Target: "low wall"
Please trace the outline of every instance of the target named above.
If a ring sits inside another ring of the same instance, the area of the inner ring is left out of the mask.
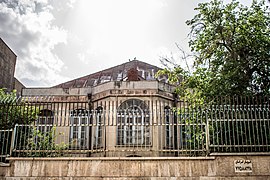
[[[53,179],[58,180],[96,179],[163,179],[161,180],[169,179],[202,180],[227,179],[244,180],[255,179],[270,180],[270,156],[252,156],[248,155],[244,156],[218,156],[202,157],[187,157],[169,158],[165,157],[147,158],[138,157],[124,158],[114,158],[110,157],[98,158],[10,158],[10,165],[7,167],[0,166],[0,179],[13,180],[13,179],[28,180],[40,179],[45,180]]]

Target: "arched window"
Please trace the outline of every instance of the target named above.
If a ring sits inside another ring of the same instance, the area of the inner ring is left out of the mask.
[[[120,145],[149,145],[150,143],[150,124],[149,120],[150,120],[148,107],[143,101],[136,99],[131,99],[122,103],[119,107],[117,113],[117,124],[118,128],[117,137],[117,144]]]
[[[75,109],[77,110],[72,110],[70,113],[70,136],[71,148],[78,149],[84,149],[89,147],[89,111],[88,111],[84,109]]]

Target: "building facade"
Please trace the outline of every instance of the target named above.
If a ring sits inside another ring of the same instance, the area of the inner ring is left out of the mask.
[[[21,157],[132,157],[207,156],[212,153],[269,152],[269,114],[269,98],[229,97],[217,97],[206,104],[189,101],[182,101],[174,94],[175,86],[168,84],[166,76],[155,76],[159,68],[140,61],[135,60],[49,88],[27,88],[22,91],[23,97],[12,101],[14,105],[6,101],[2,102],[3,120],[2,130],[4,158],[10,156]]]
[[[14,89],[15,78],[14,77],[16,61],[17,56],[16,55],[3,40],[3,39],[0,38],[0,88],[7,88],[7,91],[10,91]]]
[[[167,83],[167,76],[156,77],[156,73],[160,68],[137,60],[133,60],[123,64],[86,76],[49,88],[27,88],[22,91],[24,97],[28,97],[34,101],[36,97],[44,97],[44,104],[41,108],[43,113],[40,122],[53,125],[57,124],[56,130],[60,135],[56,141],[59,143],[63,142],[75,149],[87,149],[93,151],[97,151],[101,148],[113,153],[113,157],[117,152],[121,152],[118,156],[129,155],[128,151],[122,152],[122,149],[136,149],[137,153],[138,148],[155,150],[165,148],[171,148],[177,144],[173,142],[176,137],[173,137],[177,130],[173,129],[173,118],[169,118],[172,108],[180,105],[174,94],[175,87]]]

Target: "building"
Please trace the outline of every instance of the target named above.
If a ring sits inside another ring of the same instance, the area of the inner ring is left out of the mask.
[[[18,178],[25,179],[76,179],[192,179],[245,179],[269,179],[270,175],[269,167],[270,117],[270,99],[255,97],[216,97],[206,104],[200,103],[195,106],[191,101],[181,102],[174,94],[175,87],[167,82],[167,76],[154,77],[159,68],[140,61],[132,61],[49,88],[24,88],[22,98],[0,101],[0,116],[1,120],[0,133],[0,177],[4,179]],[[6,129],[4,125],[10,125]]]
[[[53,125],[57,124],[57,132],[64,135],[59,136],[57,142],[59,143],[63,142],[76,149],[89,149],[93,151],[102,148],[114,152],[121,152],[121,148],[148,148],[159,149],[162,147],[171,148],[177,144],[173,139],[174,133],[177,130],[168,124],[173,123],[174,119],[170,117],[170,109],[180,105],[174,93],[175,86],[169,84],[166,76],[155,77],[160,68],[137,60],[133,60],[117,66],[104,70],[79,78],[48,88],[27,88],[22,91],[24,97],[29,97],[28,101],[36,101],[35,97],[43,98],[41,107],[42,111],[39,122],[40,125],[45,124],[51,126],[46,130],[50,130]],[[153,124],[167,124],[167,126],[162,126],[162,131],[159,126],[154,127]],[[158,137],[160,133],[165,134],[159,140],[152,137]],[[122,152],[121,156],[129,155]]]
[[[16,63],[17,57],[16,55],[3,40],[3,39],[0,38],[0,88],[7,88],[5,89],[9,92],[15,89],[17,91],[17,95],[20,96],[21,94],[22,89],[26,87],[18,80],[18,79],[14,77]]]
[[[16,91],[17,96],[21,96],[22,95],[21,92],[22,94],[22,89],[26,88],[18,79],[14,77],[14,80],[13,89],[17,90]]]
[[[16,55],[2,39],[0,37],[0,88],[7,88],[7,91],[10,91],[14,89],[15,78],[14,77],[16,61],[17,56]]]

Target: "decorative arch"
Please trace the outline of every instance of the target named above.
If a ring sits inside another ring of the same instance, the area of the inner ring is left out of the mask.
[[[143,101],[139,99],[129,99],[125,101],[121,103],[122,104],[118,107],[118,111],[131,111],[133,110],[140,109],[142,112],[150,114],[149,113],[149,109],[146,103]]]
[[[118,107],[117,114],[117,145],[121,145],[125,146],[130,145],[150,145],[150,120],[149,109],[146,103],[143,101],[139,99],[130,99],[125,101]]]

